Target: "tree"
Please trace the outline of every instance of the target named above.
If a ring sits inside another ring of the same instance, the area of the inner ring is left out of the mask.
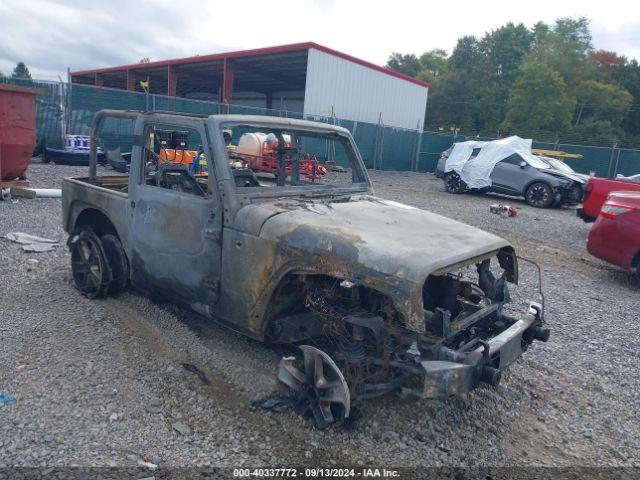
[[[568,94],[565,83],[560,74],[545,64],[534,62],[528,62],[523,65],[522,72],[509,93],[506,116],[502,126],[509,132],[518,134],[522,136],[538,133],[552,133],[566,131],[570,126],[576,102],[575,98]]]
[[[479,134],[495,135],[499,131],[500,125],[505,116],[508,93],[520,73],[521,66],[524,58],[530,51],[533,40],[533,34],[522,24],[516,25],[509,23],[484,35],[478,44],[480,59],[475,68],[475,76],[483,80],[477,86],[476,123]]]
[[[595,65],[596,69],[607,74],[611,74],[627,62],[626,57],[617,55],[615,52],[603,50],[589,52],[589,58]]]
[[[635,136],[640,135],[640,65],[635,59],[620,66],[614,75],[614,79],[634,97],[623,124],[625,131]]]
[[[588,54],[592,49],[591,36],[589,29],[589,22],[587,18],[582,17],[577,19],[565,18],[558,19],[554,25],[550,27],[540,22],[534,26],[534,40],[532,46],[532,50],[529,60],[545,64],[560,73],[569,89],[573,89],[581,79],[592,77],[588,70],[591,65],[587,60]]]
[[[472,72],[481,60],[481,56],[477,39],[473,36],[464,36],[459,39],[449,59],[449,66],[453,69],[460,71]]]
[[[595,80],[586,80],[578,84],[577,93],[577,111],[576,115],[575,126],[586,120],[599,121],[608,121],[614,126],[619,127],[625,118],[633,101],[633,97],[629,92],[615,84],[607,84],[599,82]]]
[[[478,45],[479,51],[483,58],[484,70],[489,75],[499,82],[510,85],[514,82],[518,74],[524,57],[530,50],[534,39],[533,34],[522,24],[515,25],[511,22],[501,27],[486,34],[481,40]]]
[[[613,125],[611,121],[605,120],[600,120],[588,119],[572,130],[568,138],[573,138],[575,142],[586,143],[593,145],[604,145],[609,146],[615,143],[621,144],[625,137],[625,133],[623,129],[618,126]]]
[[[476,124],[474,114],[474,91],[471,86],[475,81],[468,73],[449,71],[435,81],[429,92],[429,97],[425,120],[425,125],[432,129],[446,129],[457,128],[465,132],[476,131]]]
[[[477,39],[472,36],[460,37],[448,61],[445,72],[436,78],[430,92],[429,106],[425,122],[433,128],[459,129],[465,132],[477,132],[477,113],[476,109],[477,97],[481,82],[477,74],[477,68],[481,60]]]
[[[27,79],[31,79],[31,76],[29,70],[23,62],[18,62],[12,73],[12,78]]]
[[[415,54],[407,54],[405,55],[397,52],[393,52],[388,59],[387,66],[388,67],[396,71],[412,77],[416,77],[421,68],[420,63]]]
[[[447,51],[440,49],[433,49],[422,54],[419,59],[420,67],[421,68],[417,75],[418,78],[425,81],[433,83],[436,79],[444,74],[448,68]]]
[[[529,29],[525,25],[509,23],[486,33],[480,38],[468,35],[460,37],[450,56],[440,49],[429,50],[419,57],[394,53],[389,58],[388,66],[431,83],[425,126],[436,129],[459,129],[467,134],[494,135],[504,128],[515,133],[553,137],[559,132],[567,136],[574,133],[576,138],[597,138],[606,143],[613,138],[640,143],[640,64],[614,52],[594,49],[588,18],[560,18],[550,24],[539,22]]]

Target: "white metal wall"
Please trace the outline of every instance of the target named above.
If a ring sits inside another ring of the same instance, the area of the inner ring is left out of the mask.
[[[330,115],[332,110],[338,118],[374,123],[378,122],[381,113],[384,125],[416,129],[418,123],[423,127],[427,100],[428,88],[315,49],[310,49],[308,57],[306,87],[304,103],[304,115]]]

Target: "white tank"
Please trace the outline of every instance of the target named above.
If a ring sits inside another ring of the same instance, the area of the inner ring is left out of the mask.
[[[257,157],[262,157],[262,148],[267,139],[267,134],[259,132],[253,133],[246,133],[241,136],[238,142],[236,153],[242,155],[249,155]]]

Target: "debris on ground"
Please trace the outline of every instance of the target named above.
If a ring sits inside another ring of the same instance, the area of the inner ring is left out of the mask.
[[[210,381],[206,376],[206,374],[197,367],[195,365],[188,363],[182,363],[183,367],[188,371],[195,374],[202,382],[202,383],[206,385],[211,385]]]
[[[253,412],[260,409],[277,413],[281,413],[292,409],[298,415],[306,419],[314,418],[315,428],[323,429],[329,426],[317,418],[314,414],[311,398],[307,396],[303,397],[298,397],[278,392],[274,392],[258,400],[251,402],[250,409]],[[345,429],[353,429],[358,421],[362,418],[361,410],[357,408],[352,408],[351,414],[346,418],[341,419],[341,423]]]
[[[145,462],[145,461],[139,459],[137,462],[137,465],[143,467],[153,470],[157,469],[157,465],[149,462]]]
[[[29,253],[39,253],[48,252],[53,250],[59,245],[50,243],[33,243],[29,244],[22,245],[22,250]]]
[[[500,215],[505,214],[509,217],[514,217],[518,215],[518,212],[516,208],[510,205],[492,204],[490,207],[490,212],[494,214]]]
[[[187,436],[191,434],[191,430],[188,426],[181,422],[175,422],[172,424],[172,428],[182,435]]]
[[[16,187],[12,187],[10,191],[10,196],[18,198],[26,198],[30,199],[39,198],[61,198],[62,194],[60,189],[40,189],[36,188]]]
[[[255,411],[259,408],[268,411],[280,413],[296,407],[298,400],[291,396],[285,395],[279,392],[274,392],[258,400],[251,402],[250,409],[251,411]]]
[[[21,232],[10,232],[3,237],[11,241],[22,245],[22,249],[26,252],[32,252],[39,253],[51,251],[59,245],[58,240],[54,240],[29,234]]]
[[[334,161],[328,160],[324,164],[328,171],[335,172],[343,173],[347,171],[345,168],[339,165]]]
[[[8,405],[15,402],[16,401],[16,397],[6,392],[0,392],[0,405]]]

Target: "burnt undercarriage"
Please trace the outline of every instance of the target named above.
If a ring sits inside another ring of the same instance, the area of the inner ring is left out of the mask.
[[[542,307],[534,306],[526,323],[504,312],[503,306],[510,301],[507,281],[517,282],[515,260],[511,252],[501,252],[492,258],[482,258],[461,267],[434,273],[427,278],[422,291],[425,327],[424,334],[419,334],[406,328],[402,315],[387,296],[371,288],[353,282],[320,275],[293,275],[278,290],[280,309],[272,314],[267,337],[273,342],[297,345],[299,350],[296,355],[283,357],[278,368],[278,379],[294,396],[307,402],[318,427],[324,427],[336,420],[348,418],[352,407],[360,402],[398,390],[429,398],[465,393],[483,382],[496,386],[500,381],[501,371],[527,348],[534,339],[546,341],[550,332],[542,326]],[[494,276],[492,269],[503,272]]]

